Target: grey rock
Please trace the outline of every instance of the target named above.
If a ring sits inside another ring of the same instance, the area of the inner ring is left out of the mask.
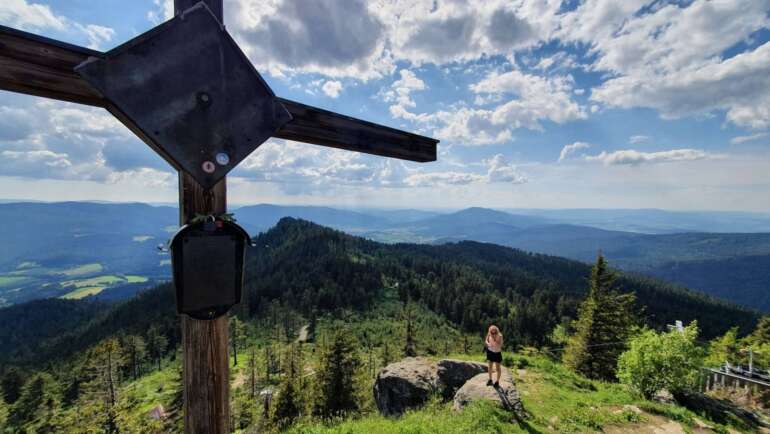
[[[433,393],[438,391],[437,365],[427,359],[421,358],[407,358],[401,361],[390,364],[379,372],[375,381],[373,389],[375,402],[381,414],[390,416],[403,414],[407,409],[419,407],[425,403]]]
[[[511,373],[508,369],[503,368],[502,375],[498,387],[491,386],[487,386],[488,375],[486,373],[477,375],[469,380],[455,393],[453,407],[454,410],[460,410],[470,403],[480,400],[488,400],[496,403],[505,409],[513,412],[520,418],[526,418],[527,416],[514,383]]]
[[[437,374],[442,395],[447,400],[452,399],[457,390],[465,384],[470,379],[479,374],[487,372],[487,365],[483,363],[450,359],[444,359],[437,362]]]

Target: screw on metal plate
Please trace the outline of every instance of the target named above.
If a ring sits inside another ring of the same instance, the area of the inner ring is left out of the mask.
[[[212,100],[209,94],[205,92],[200,92],[197,94],[197,98],[201,106],[207,107],[211,105]]]
[[[204,161],[201,166],[202,170],[206,173],[210,174],[214,172],[216,168],[213,162],[209,161]]]
[[[221,152],[216,155],[216,159],[217,163],[223,166],[229,164],[230,159],[228,154],[223,152]]]

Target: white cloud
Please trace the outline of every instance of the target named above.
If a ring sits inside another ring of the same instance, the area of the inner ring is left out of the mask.
[[[505,157],[501,154],[497,154],[490,159],[483,162],[488,166],[487,177],[486,181],[490,183],[500,182],[498,183],[521,184],[525,184],[528,180],[526,176],[520,172],[516,166],[508,163]]]
[[[370,9],[369,4],[362,0],[321,0],[310,2],[300,2],[285,0],[240,0],[228,4],[225,10],[225,24],[258,69],[269,71],[275,75],[299,72],[314,72],[333,77],[347,76],[367,80],[389,74],[394,68],[390,55],[385,48],[387,38],[385,25]]]
[[[586,43],[590,54],[597,56],[592,69],[610,72],[610,78],[593,90],[591,99],[609,106],[624,108],[645,107],[656,109],[666,119],[725,111],[727,121],[737,125],[757,129],[766,128],[770,123],[770,44],[765,44],[750,51],[728,58],[723,57],[725,50],[747,40],[755,31],[770,25],[768,14],[770,0],[713,2],[698,0],[689,5],[661,4],[642,9],[643,3],[638,1],[616,2],[609,0],[589,0],[575,10],[564,15],[557,35],[565,42],[572,41]]]
[[[67,26],[67,19],[63,17],[55,15],[51,10],[49,6],[36,3],[28,3],[27,0],[3,0],[0,4],[0,21],[5,25],[26,30],[36,30],[47,29],[64,30]]]
[[[561,150],[558,162],[561,162],[568,158],[571,155],[582,149],[587,149],[591,147],[590,143],[580,142],[574,142],[574,143],[566,145]]]
[[[629,140],[628,140],[630,144],[636,144],[645,143],[649,141],[650,137],[646,135],[636,135],[629,137]]]
[[[743,136],[737,136],[731,139],[730,142],[731,145],[735,145],[754,141],[768,137],[768,132],[759,133]]]
[[[332,98],[338,98],[343,88],[342,83],[338,81],[334,81],[330,80],[325,82],[322,87],[322,91],[328,96]]]
[[[394,118],[417,119],[417,116],[409,112],[407,107],[413,108],[417,105],[411,97],[412,91],[421,91],[427,88],[424,81],[417,77],[413,71],[406,69],[401,69],[399,72],[400,78],[393,83],[390,90],[379,92],[385,102],[395,102],[388,108]]]
[[[76,33],[85,38],[89,47],[93,49],[100,49],[105,42],[109,42],[116,32],[111,28],[94,24],[82,24],[63,16],[55,14],[48,5],[30,2],[26,0],[3,0],[0,4],[0,23],[16,28],[29,31],[52,31],[63,34]]]
[[[150,10],[147,14],[147,19],[154,24],[159,24],[173,17],[174,11],[174,5],[173,0],[153,0],[156,9]]]
[[[634,150],[621,150],[610,152],[604,151],[597,155],[585,157],[587,161],[591,161],[600,162],[606,166],[621,165],[630,165],[635,166],[645,164],[703,160],[706,159],[721,158],[720,155],[711,154],[701,150],[693,149],[675,149],[675,150],[652,152],[642,152]]]
[[[93,24],[85,25],[76,24],[74,25],[85,34],[89,42],[88,45],[89,48],[98,50],[103,48],[103,44],[111,41],[112,37],[115,35],[115,31],[111,28]]]

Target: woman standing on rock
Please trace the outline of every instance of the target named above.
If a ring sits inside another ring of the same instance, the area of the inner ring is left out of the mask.
[[[486,356],[488,363],[488,369],[489,379],[487,383],[488,386],[494,384],[495,388],[499,386],[499,381],[501,377],[501,370],[503,337],[499,329],[496,325],[490,325],[485,341],[486,352]],[[497,373],[497,379],[493,384],[492,375],[494,369]]]

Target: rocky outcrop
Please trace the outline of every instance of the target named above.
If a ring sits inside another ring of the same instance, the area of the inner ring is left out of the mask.
[[[450,359],[441,360],[435,363],[426,358],[407,358],[401,361],[393,363],[387,366],[378,373],[373,389],[375,401],[380,412],[385,415],[399,415],[409,409],[421,406],[429,399],[432,394],[439,394],[446,400],[450,400],[458,389],[468,380],[479,374],[487,371],[486,365],[482,363]]]
[[[509,370],[504,368],[502,374],[498,387],[488,386],[487,383],[489,377],[486,373],[476,375],[465,383],[455,394],[453,406],[454,410],[460,410],[470,403],[479,400],[488,400],[496,403],[507,410],[514,412],[519,418],[526,418],[526,414]]]
[[[437,362],[437,375],[442,395],[446,400],[452,399],[456,391],[466,383],[470,379],[479,374],[487,372],[487,365],[482,363],[452,359],[444,359]]]
[[[378,374],[373,388],[375,401],[381,414],[386,415],[400,415],[408,409],[421,406],[429,399],[430,395],[438,391],[437,365],[426,358],[407,358],[401,361],[390,364],[381,370]]]

